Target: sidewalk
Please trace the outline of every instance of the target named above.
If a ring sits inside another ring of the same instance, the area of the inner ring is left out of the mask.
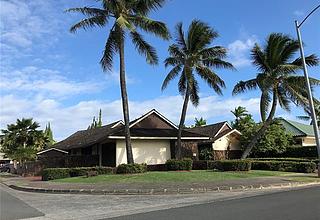
[[[192,182],[185,183],[181,182],[147,183],[114,184],[98,183],[94,184],[74,183],[61,183],[46,181],[41,181],[41,177],[24,177],[0,178],[0,181],[11,188],[18,190],[31,192],[54,193],[88,194],[100,195],[104,195],[108,194],[113,195],[135,195],[142,194],[140,195],[161,194],[185,194],[200,193],[220,191],[240,191],[253,189],[276,188],[302,186],[307,185],[320,184],[320,179],[316,178],[316,174],[288,174],[288,176],[274,177],[270,177],[248,178],[231,180],[208,182]],[[310,177],[310,180],[304,181],[298,180],[305,177]]]

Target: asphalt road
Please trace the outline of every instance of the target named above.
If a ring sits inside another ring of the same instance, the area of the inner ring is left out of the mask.
[[[156,211],[115,218],[111,218],[114,220],[163,220],[206,220],[210,219],[223,220],[237,219],[238,220],[314,220],[320,220],[320,186],[303,189],[269,194],[245,198],[222,201],[171,209],[159,211]]]
[[[0,220],[13,220],[25,218],[28,218],[42,216],[45,215],[36,209],[30,206],[21,200],[13,196],[0,188]]]

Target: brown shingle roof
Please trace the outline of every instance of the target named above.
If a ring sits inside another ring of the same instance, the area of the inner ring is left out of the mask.
[[[210,136],[208,137],[212,138],[217,135],[217,134],[221,128],[222,128],[225,123],[227,123],[225,120],[224,122],[220,122],[215,124],[212,124],[204,126],[191,128],[188,128],[185,130],[191,132],[196,133],[201,135]]]
[[[98,128],[86,130],[82,130],[78,131],[67,138],[66,139],[55,144],[53,147],[60,149],[66,150],[76,148],[84,147],[92,145],[96,143],[105,138],[113,131],[120,129],[123,126],[118,126],[115,128],[111,128],[115,125],[120,121],[117,121],[110,124]]]

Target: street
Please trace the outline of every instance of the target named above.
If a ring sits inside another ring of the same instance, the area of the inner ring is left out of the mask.
[[[85,220],[90,219],[107,219],[114,218],[115,220],[138,219],[209,219],[250,219],[301,219],[320,220],[320,208],[319,204],[320,196],[320,186],[300,189],[269,189],[227,192],[223,191],[214,193],[196,194],[174,195],[90,195],[35,193],[17,191],[0,184],[0,193],[1,198],[0,215],[0,220],[12,220],[33,217],[32,220],[43,220],[56,219],[58,220],[69,219]]]
[[[246,198],[223,201],[178,208],[170,209],[161,211],[157,211],[140,214],[115,218],[112,220],[145,220],[149,219],[160,220],[176,220],[181,219],[186,220],[203,219],[210,219],[225,220],[229,219],[246,220],[303,220],[320,220],[320,187],[313,187],[311,188],[282,192],[256,196]]]

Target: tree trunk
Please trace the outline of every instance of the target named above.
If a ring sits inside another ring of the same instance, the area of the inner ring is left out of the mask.
[[[122,100],[123,114],[125,126],[125,140],[126,144],[127,162],[128,164],[132,164],[134,163],[132,150],[130,133],[129,124],[130,122],[129,117],[129,113],[128,98],[126,84],[125,70],[124,53],[124,41],[122,38],[120,41],[119,56],[120,54],[120,80],[121,94]]]
[[[264,134],[267,129],[272,122],[273,118],[275,114],[278,99],[277,98],[276,91],[273,92],[273,93],[273,101],[270,113],[268,117],[256,134],[252,139],[250,143],[245,150],[241,157],[241,159],[244,159],[248,157],[250,153],[253,148]]]
[[[182,159],[182,147],[181,140],[182,132],[186,116],[187,109],[189,100],[189,86],[187,86],[186,92],[183,105],[180,121],[179,126],[177,139],[176,152],[176,159]]]

